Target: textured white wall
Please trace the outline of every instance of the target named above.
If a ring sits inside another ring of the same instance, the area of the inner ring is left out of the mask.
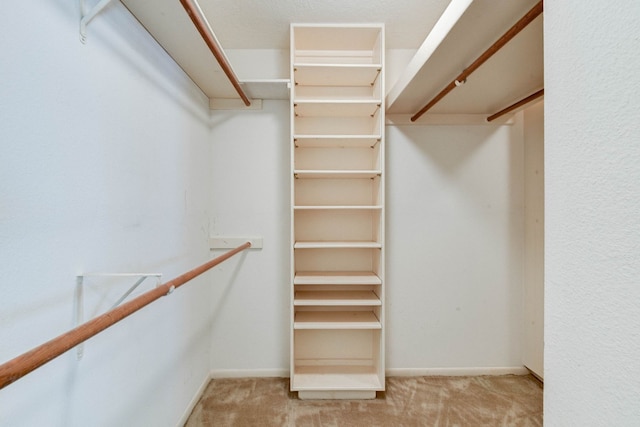
[[[87,45],[79,42],[79,1],[38,2],[3,2],[0,8],[0,254],[0,363],[5,361],[73,327],[75,275],[82,272],[160,272],[168,280],[208,258],[209,112],[203,95],[119,2],[114,2],[90,24]],[[0,426],[175,426],[209,372],[210,295],[209,279],[203,278],[155,303],[87,342],[83,360],[77,361],[73,350],[0,391]],[[113,283],[111,292],[95,279],[87,292],[86,315],[105,308],[133,283],[129,281]]]
[[[545,134],[546,201],[545,264],[545,425],[599,425],[636,426],[640,421],[640,226],[640,28],[640,1],[622,0],[615,2],[550,0],[545,2]]]

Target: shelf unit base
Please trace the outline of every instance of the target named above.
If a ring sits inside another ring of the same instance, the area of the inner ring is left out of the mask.
[[[328,391],[298,391],[298,398],[301,400],[370,400],[376,398],[376,391],[341,391],[332,390]]]
[[[376,397],[376,392],[384,390],[384,386],[381,382],[380,378],[370,367],[342,366],[298,366],[291,385],[292,391],[298,391],[299,399],[372,399]]]

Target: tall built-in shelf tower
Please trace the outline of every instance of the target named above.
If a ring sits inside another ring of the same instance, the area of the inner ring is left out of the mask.
[[[384,222],[384,27],[380,25],[292,24],[291,29],[291,210],[291,390],[298,392],[300,398],[372,398],[385,387],[384,341]]]

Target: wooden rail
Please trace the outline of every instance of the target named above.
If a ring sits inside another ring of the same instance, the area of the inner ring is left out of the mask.
[[[478,68],[505,45],[538,16],[543,12],[543,1],[541,0],[515,24],[505,33],[490,47],[448,85],[430,101],[424,107],[410,118],[413,123],[458,85],[466,80],[468,76],[474,72]]]
[[[246,106],[250,106],[251,102],[243,90],[237,77],[233,71],[223,52],[211,30],[209,25],[205,19],[200,8],[194,0],[180,0],[180,2],[191,19],[193,23],[219,64],[227,77]]]
[[[507,107],[486,118],[487,122],[490,122],[518,108],[530,102],[531,102],[544,95],[544,88],[514,103]]]
[[[115,308],[61,335],[5,363],[0,366],[0,390],[67,351],[97,334],[163,296],[167,295],[186,283],[236,254],[250,247],[251,243],[248,242],[234,249],[155,288],[122,305]]]

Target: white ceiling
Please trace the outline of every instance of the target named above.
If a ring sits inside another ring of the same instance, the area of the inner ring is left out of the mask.
[[[449,0],[199,0],[200,5],[223,47],[230,49],[289,49],[289,24],[294,23],[385,23],[386,43],[388,49],[418,48],[449,3]]]
[[[202,9],[223,49],[271,49],[288,50],[290,23],[385,23],[386,49],[418,49],[435,25],[449,4],[451,0],[198,0]],[[538,0],[474,0],[458,22],[429,59],[388,108],[388,114],[414,114],[536,4]],[[539,17],[466,80],[467,84],[457,88],[432,109],[431,113],[489,114],[543,87],[542,17]],[[121,0],[203,91],[211,98],[234,98],[238,97],[198,33],[178,0]]]

